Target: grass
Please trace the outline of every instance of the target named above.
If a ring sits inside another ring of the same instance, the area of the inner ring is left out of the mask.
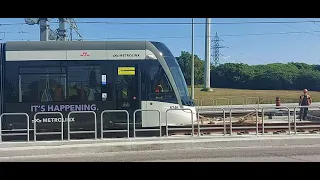
[[[227,98],[232,99],[232,105],[243,105],[243,98],[248,99],[248,104],[257,104],[257,98],[259,98],[259,104],[275,104],[276,97],[280,97],[281,103],[298,103],[299,97],[302,93],[302,90],[253,90],[235,89],[231,89],[213,88],[213,92],[209,92],[201,91],[201,87],[195,87],[195,100],[203,99],[207,99],[203,101],[203,106],[209,106],[213,105],[212,99],[217,99],[217,105],[228,105],[227,100],[218,98]],[[320,92],[314,91],[310,91],[309,94],[311,95],[313,102],[320,102]],[[191,88],[189,88],[189,92],[191,92]],[[249,98],[247,97],[256,97],[254,98]]]

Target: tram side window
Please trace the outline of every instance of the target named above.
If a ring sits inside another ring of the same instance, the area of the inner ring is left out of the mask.
[[[152,66],[150,68],[150,85],[149,96],[150,100],[161,100],[165,101],[176,100],[175,95],[171,85],[161,65],[157,62],[152,62]]]
[[[20,68],[19,82],[20,86],[19,95],[19,102],[29,103],[42,102],[57,102],[66,100],[66,76],[64,67],[40,67],[36,68]]]
[[[95,101],[101,101],[101,78],[100,67],[98,66],[69,66],[68,69],[68,88],[69,92],[68,96],[70,101],[76,102]]]

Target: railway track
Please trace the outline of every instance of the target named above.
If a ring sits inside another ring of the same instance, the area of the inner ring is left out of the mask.
[[[213,110],[209,108],[204,109],[198,110],[199,115],[207,117],[218,117],[216,116],[222,117],[224,113],[219,109],[215,109]],[[271,110],[270,109],[266,109],[264,113],[265,116],[276,116],[274,115],[281,116],[287,116],[289,111],[283,108],[277,109],[276,108]],[[249,109],[236,109],[231,111],[232,116],[236,117],[245,116],[246,114],[255,113],[255,110],[253,109],[247,108]],[[309,110],[309,114],[315,115],[316,116],[320,116],[320,112],[319,109],[316,109],[314,108]],[[225,113],[226,117],[229,117],[230,115],[230,109],[225,109]],[[257,110],[258,116],[261,117],[262,115],[262,110],[260,109],[261,110]],[[294,114],[294,110],[290,109],[290,115],[293,116]],[[296,115],[299,115],[299,110],[296,110]]]
[[[210,117],[221,117],[223,116],[223,112],[219,111],[214,112],[206,111],[200,111],[198,115],[212,118]],[[263,114],[266,116],[276,116],[274,115],[281,116],[287,116],[288,114],[288,112],[286,111],[278,111],[272,112],[268,111]],[[252,111],[234,112],[232,112],[232,116],[235,117],[239,117],[244,116],[251,113],[255,113],[256,112],[252,110]],[[225,114],[226,117],[228,117],[230,116],[230,112],[228,111],[226,111]],[[262,112],[260,111],[258,111],[258,116],[260,117],[262,116]],[[290,115],[293,116],[294,112],[292,111],[291,110]],[[296,113],[297,115],[300,113]]]
[[[247,123],[241,124],[233,123],[231,127],[229,123],[225,123],[225,129],[223,124],[212,124],[200,125],[200,131],[201,135],[210,134],[225,134],[230,134],[230,132],[240,134],[248,134],[257,132],[257,125],[252,123]],[[289,133],[289,123],[265,123],[264,124],[260,123],[258,125],[258,134],[267,133],[271,133],[275,134],[284,133]],[[299,133],[304,132],[315,133],[320,132],[320,122],[296,122],[296,129],[294,123],[290,123],[290,132],[294,134],[295,130]],[[187,126],[180,127],[176,126],[168,127],[168,133],[170,136],[175,135],[191,135],[192,127],[191,125]],[[198,133],[198,126],[196,123],[194,126],[194,134],[197,135]]]
[[[230,122],[226,120],[224,126],[221,121],[220,124],[200,124],[200,135],[226,135],[235,134],[239,135],[248,134],[256,134],[258,130],[258,134],[274,134],[289,133],[289,126],[288,122],[265,122],[263,125],[260,121],[258,124],[258,128],[256,123],[251,123],[246,122],[242,123],[234,122],[231,125]],[[316,133],[320,132],[320,122],[303,122],[297,121],[295,128],[294,123],[290,123],[290,132],[293,133],[297,132],[298,133]],[[192,125],[186,125],[184,126],[168,126],[168,136],[183,135],[191,135],[192,131]],[[159,137],[159,127],[155,127],[150,129],[140,128],[139,127],[140,131],[136,131],[138,137]],[[9,134],[14,133],[18,133],[17,130],[6,130],[1,134],[3,135],[2,140],[5,141],[25,141],[25,134],[22,136],[13,136]],[[110,133],[103,136],[106,138],[127,138],[127,132],[119,132],[117,133]],[[60,134],[56,135],[48,135],[36,137],[38,141],[45,140],[60,140]],[[89,134],[84,134],[78,139],[92,139],[93,133],[90,137]],[[194,135],[197,136],[198,134],[198,124],[194,124]],[[166,128],[162,127],[161,133],[164,137],[166,134]],[[33,141],[33,132],[30,132],[30,141]],[[133,131],[134,130],[130,129],[130,137],[133,137]]]

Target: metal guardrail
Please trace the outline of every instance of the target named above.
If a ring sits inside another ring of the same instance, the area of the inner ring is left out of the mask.
[[[126,110],[105,110],[101,112],[101,139],[103,139],[104,135],[104,133],[119,132],[127,132],[127,138],[131,137],[130,136],[130,119],[129,112]],[[127,121],[127,130],[104,130],[103,125],[103,115],[106,113],[122,113],[120,112],[125,113],[126,113]]]
[[[295,106],[293,111],[294,113],[293,117],[294,119],[293,118],[294,126],[294,133],[297,134],[297,128],[301,128],[298,126],[297,127],[296,118],[296,112],[297,108],[300,108],[300,111],[302,107],[303,108],[319,108],[320,110],[320,107],[318,106]],[[320,126],[303,126],[303,128],[308,127],[319,127],[320,129]],[[300,120],[301,118],[301,111],[300,112]]]
[[[244,97],[242,98],[243,102],[243,106],[247,106],[248,104],[248,99],[254,99],[252,100],[256,99],[257,100],[258,110],[260,107],[260,98],[258,97]]]
[[[195,105],[196,107],[200,107],[200,105],[201,99],[194,99]]]
[[[272,107],[264,107],[259,110],[257,108],[251,107],[230,108],[229,116],[230,118],[230,134],[231,136],[234,129],[251,129],[255,128],[256,134],[258,136],[260,127],[262,131],[261,135],[265,135],[265,128],[272,129],[288,129],[289,135],[292,134],[292,128],[294,129],[294,133],[297,134],[297,128],[320,128],[320,125],[300,126],[297,125],[297,112],[296,114],[298,108],[316,108],[320,109],[320,106],[295,106],[293,109],[294,114],[293,119],[290,119],[292,111],[292,108],[285,106],[276,106]],[[4,113],[0,115],[0,142],[2,142],[2,136],[12,136],[27,135],[27,141],[30,141],[30,131],[33,129],[30,129],[30,119],[28,113]],[[64,117],[62,113],[58,112],[39,112],[34,114],[34,141],[38,140],[37,139],[37,135],[61,134],[61,140],[63,140],[64,130]],[[131,137],[130,136],[130,116],[128,110],[106,110],[101,112],[101,138],[104,138],[104,133],[113,132],[127,132],[127,138]],[[68,140],[70,140],[70,134],[75,133],[94,133],[97,140],[97,114],[93,111],[74,111],[69,113],[67,118],[68,128]],[[165,115],[166,136],[169,137],[169,130],[192,130],[191,136],[195,136],[195,131],[194,112],[190,109],[184,108],[182,109],[170,109],[166,110]],[[136,132],[143,131],[159,131],[160,137],[162,136],[161,119],[161,111],[157,109],[147,110],[138,109],[133,112],[133,137],[136,137]],[[49,114],[53,115],[56,114],[60,115],[61,119],[61,132],[37,132],[37,115]],[[93,131],[70,131],[70,118],[71,114],[82,114],[84,113],[90,113],[94,115],[94,123],[95,127]],[[19,116],[19,115],[27,117],[27,129],[18,129],[13,131],[25,131],[28,133],[17,133],[3,134],[2,123],[3,117],[7,115],[10,116]],[[114,113],[117,112],[122,112],[126,114],[127,124],[127,129],[123,130],[104,130],[103,123],[103,115],[106,113]],[[159,116],[159,128],[153,129],[136,129],[136,113],[144,111],[151,112],[158,112]],[[190,111],[191,119],[191,127],[171,128],[168,126],[169,122],[168,115],[170,111]],[[250,111],[252,116],[255,116],[255,125],[244,127],[234,127],[234,123],[232,122],[234,110],[238,110],[253,110],[255,111]],[[288,120],[288,125],[281,125],[265,126],[265,115],[268,110],[284,110],[284,113],[287,114]],[[226,112],[225,108],[218,108],[212,107],[213,113],[217,111],[222,111],[223,117],[223,127],[204,127],[200,125],[199,111],[196,111],[197,122],[198,128],[198,136],[201,136],[201,132],[204,130],[208,130],[223,129],[223,135],[227,135]],[[261,123],[259,123],[258,118],[258,113],[261,112]],[[293,122],[293,127],[292,126],[292,120]]]
[[[191,127],[192,125],[191,129],[192,131],[191,136],[194,136],[194,128],[193,113],[191,109],[187,108],[183,108],[179,109],[167,109],[165,114],[166,130],[166,136],[168,137],[169,132],[168,123],[168,112],[171,111],[190,111],[191,113],[190,112],[191,116]],[[190,130],[190,128],[170,128],[170,130]],[[199,125],[199,120],[198,123]]]
[[[218,127],[219,128],[215,127],[201,127],[199,121],[200,121],[199,112],[198,110],[197,112],[198,128],[198,134],[201,135],[201,129],[204,130],[208,130],[221,129]],[[223,134],[226,135],[226,121],[225,123],[226,115],[225,110],[222,108],[213,108],[213,110],[216,110],[214,109],[219,110],[223,112]],[[211,112],[213,113],[215,111]]]
[[[290,109],[286,106],[277,106],[275,107],[266,107],[262,108],[262,134],[263,136],[265,132],[263,131],[265,131],[264,120],[265,111],[266,109],[273,110],[278,110],[285,109],[288,113],[288,126],[289,134],[291,134],[290,116]],[[267,128],[282,128],[278,126],[272,127],[274,126],[270,126]]]
[[[232,101],[230,101],[230,99],[229,98],[216,98],[215,102],[216,102],[216,106],[218,106],[218,100],[226,100],[228,107],[231,107],[232,106]],[[231,103],[230,103],[231,102]]]
[[[92,111],[72,111],[68,113],[67,118],[67,128],[68,140],[70,140],[70,134],[75,134],[90,133],[94,133],[95,137],[96,140],[97,138],[97,117],[96,112]],[[94,129],[96,130],[92,131],[70,131],[70,121],[69,121],[71,113],[72,114],[93,114],[94,116]]]
[[[232,110],[238,109],[247,110],[254,110],[256,119],[256,135],[258,135],[259,122],[258,121],[258,109],[256,108],[231,108],[229,112],[230,124],[230,135],[232,135],[232,130],[235,129],[249,128],[253,128],[252,126],[248,127],[235,127],[231,126],[233,125],[232,120]]]
[[[226,98],[228,97],[223,97],[221,98],[214,98],[198,99],[194,99],[197,100],[198,104],[197,106],[202,108],[204,103],[205,102],[209,100],[214,101],[213,104],[213,106],[218,106],[218,101],[225,100],[227,104],[226,105],[230,108],[232,108],[234,100],[235,99],[238,97],[234,97],[228,98],[230,97]],[[244,107],[248,105],[248,100],[252,99],[257,101],[257,104],[253,104],[258,106],[258,109],[260,109],[260,98],[258,97],[241,97],[242,101],[242,106]]]
[[[29,115],[26,113],[4,113],[0,115],[0,142],[2,142],[2,136],[12,136],[25,135],[27,136],[27,140],[29,143],[30,139],[30,134],[29,136],[30,128],[30,124],[29,126],[30,120]],[[27,132],[25,133],[13,133],[6,135],[8,134],[2,134],[2,120],[3,116],[18,116],[18,115],[22,116],[26,116],[27,118]]]
[[[37,139],[37,135],[50,135],[61,134],[61,140],[63,140],[63,120],[64,118],[62,113],[60,112],[38,112],[34,114],[34,141],[38,140]],[[45,115],[48,114],[52,115],[56,114],[60,115],[61,119],[61,132],[43,132],[39,133],[37,132],[36,123],[37,123],[36,119],[37,115]]]
[[[159,131],[160,135],[158,136],[160,137],[162,136],[161,125],[161,113],[160,111],[156,109],[152,110],[153,109],[147,110],[138,109],[134,111],[133,116],[133,123],[134,139],[136,136],[136,132],[139,131],[137,132],[145,131],[143,132],[148,131]],[[139,129],[137,131],[136,127],[136,113],[138,112],[158,112],[159,122],[159,129]]]
[[[212,101],[212,107],[216,106],[215,105],[215,99],[211,98],[206,98],[208,99],[201,99],[200,103],[200,107],[203,107],[203,103],[209,100]]]

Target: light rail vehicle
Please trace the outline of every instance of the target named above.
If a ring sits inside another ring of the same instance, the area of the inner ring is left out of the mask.
[[[196,112],[193,100],[190,98],[185,80],[177,61],[167,46],[160,42],[142,41],[21,41],[1,43],[0,55],[0,74],[1,78],[0,89],[0,113],[27,113],[30,117],[30,130],[35,120],[37,124],[37,131],[59,131],[61,121],[69,121],[71,131],[90,130],[94,125],[94,119],[92,114],[86,113],[73,115],[68,119],[67,114],[72,111],[96,111],[98,132],[100,129],[100,115],[103,110],[128,110],[130,117],[130,124],[132,124],[133,112],[138,109],[147,110],[158,109],[161,113],[161,126],[165,126],[165,114],[168,109],[175,109],[188,108],[192,110],[193,121],[196,121]],[[154,128],[159,127],[158,113],[144,111],[136,114],[136,128]],[[191,124],[191,111],[174,110],[168,113],[168,125],[175,126]],[[104,129],[114,128],[118,129],[126,127],[126,113],[105,113]],[[4,116],[2,124],[2,130],[26,129],[22,116]],[[60,118],[55,114],[38,115],[36,119],[32,118],[36,112],[61,112],[64,117]]]

